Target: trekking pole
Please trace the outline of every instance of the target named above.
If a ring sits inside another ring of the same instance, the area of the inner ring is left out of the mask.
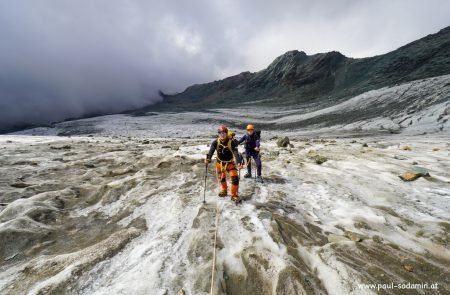
[[[204,196],[203,203],[206,204],[205,196],[206,194],[206,187],[207,175],[208,163],[206,163],[205,166],[205,170],[204,185]]]
[[[253,169],[254,171],[255,183],[257,179],[257,174],[256,176],[257,172],[256,161],[253,157],[254,166]]]
[[[240,162],[241,166],[238,170],[239,179],[240,181],[240,172],[241,170],[241,168],[242,170],[245,165],[245,160],[242,156],[240,159]]]

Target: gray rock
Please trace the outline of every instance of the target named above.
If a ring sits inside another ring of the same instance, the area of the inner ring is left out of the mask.
[[[425,168],[417,166],[412,169],[412,170],[417,173],[421,175],[422,176],[429,176],[430,174],[429,175],[429,170]]]
[[[290,143],[289,139],[286,135],[286,137],[278,139],[277,142],[277,146],[280,147],[287,147]]]
[[[381,243],[383,242],[383,238],[377,235],[374,235],[372,238],[373,241],[377,243]]]
[[[307,155],[307,157],[315,161],[315,163],[320,165],[321,164],[327,161],[328,159],[324,156],[317,154],[317,152],[313,150],[310,150]]]
[[[320,164],[319,165],[327,161],[328,159],[326,157],[319,155],[317,155],[314,160],[315,160],[316,164]]]

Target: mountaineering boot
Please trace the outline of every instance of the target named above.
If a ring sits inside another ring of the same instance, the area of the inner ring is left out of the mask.
[[[264,183],[264,182],[261,176],[257,176],[256,181],[258,183]]]
[[[227,195],[227,191],[225,190],[221,190],[218,195],[220,197],[226,197]]]
[[[233,201],[236,205],[240,203],[241,201],[241,199],[237,196],[231,196],[231,201]]]
[[[251,174],[249,172],[246,172],[245,176],[244,174],[244,178],[251,178]]]

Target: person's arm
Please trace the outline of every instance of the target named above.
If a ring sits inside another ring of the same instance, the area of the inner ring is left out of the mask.
[[[246,140],[246,135],[243,136],[239,139],[238,144],[240,144]]]
[[[238,144],[239,143],[235,140],[234,140],[231,145],[232,147],[233,152],[234,156],[234,161],[236,166],[238,166],[241,162],[240,156],[237,148]]]
[[[254,133],[255,141],[255,146],[254,150],[258,152],[259,154],[260,148],[260,141],[259,137],[255,134]]]
[[[211,145],[210,148],[210,149],[207,155],[207,159],[210,160],[211,160],[212,157],[217,147],[217,140],[214,140]]]

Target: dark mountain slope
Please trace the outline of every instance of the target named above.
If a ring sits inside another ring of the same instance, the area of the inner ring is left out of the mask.
[[[287,52],[277,58],[264,70],[254,73],[246,72],[221,80],[209,83],[190,86],[184,92],[174,95],[166,96],[164,102],[149,109],[169,107],[174,110],[219,107],[231,107],[250,103],[254,105],[281,106],[294,106],[307,103],[321,107],[332,104],[357,95],[367,91],[419,79],[427,78],[446,74],[450,74],[450,26],[438,32],[408,44],[386,54],[368,58],[356,59],[347,57],[338,52],[321,53],[309,56],[305,53],[297,50]]]

